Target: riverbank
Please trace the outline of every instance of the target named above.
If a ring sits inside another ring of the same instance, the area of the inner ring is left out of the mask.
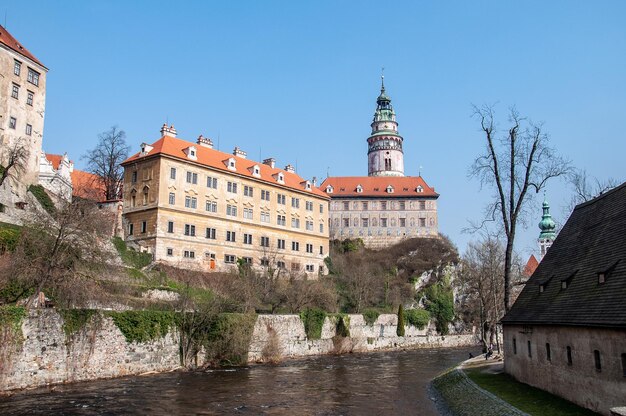
[[[169,314],[151,311],[117,313],[93,311],[66,315],[65,320],[55,309],[31,310],[15,327],[15,332],[9,341],[2,344],[0,366],[0,392],[48,385],[170,371],[181,368],[180,349],[180,335]],[[347,315],[343,317],[349,337],[337,334],[338,316],[324,317],[319,339],[309,339],[299,315],[258,315],[251,324],[248,338],[237,341],[245,346],[248,363],[275,362],[283,359],[320,355],[422,348],[442,348],[475,345],[474,335],[433,335],[431,327],[419,328],[408,326],[404,337],[397,337],[397,315],[381,315],[369,325],[362,315]],[[198,364],[202,366],[204,357],[197,355]]]
[[[503,362],[501,358],[486,361],[482,355],[465,361],[454,368],[442,374],[432,381],[433,394],[442,415],[448,416],[483,415],[490,416],[504,415],[519,416],[523,415],[552,416],[592,416],[597,414],[544,391],[516,381],[503,371]]]

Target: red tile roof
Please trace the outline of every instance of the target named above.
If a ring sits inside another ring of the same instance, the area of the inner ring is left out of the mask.
[[[355,177],[330,177],[325,179],[319,188],[325,191],[329,185],[333,187],[332,192],[327,194],[331,197],[339,197],[343,196],[358,197],[392,197],[407,196],[432,197],[436,198],[439,196],[432,187],[428,186],[421,176],[416,177],[410,176],[401,177],[381,176],[357,176]],[[390,185],[394,188],[392,193],[387,193],[387,187]],[[357,189],[360,184],[362,191],[358,193]],[[421,186],[422,192],[416,190]]]
[[[38,59],[17,41],[4,27],[0,25],[0,42],[16,52],[40,65],[45,68],[46,68]]]
[[[100,202],[105,201],[106,192],[105,187],[100,177],[91,173],[83,171],[74,168],[70,174],[73,190],[73,196]],[[54,169],[58,170],[61,161],[63,157],[62,155],[46,154],[46,158],[52,163]]]
[[[277,168],[273,168],[260,162],[236,156],[232,154],[223,152],[180,139],[169,136],[164,136],[150,146],[154,147],[143,157],[140,152],[135,154],[122,163],[123,166],[150,156],[161,154],[170,156],[186,162],[197,163],[217,170],[236,173],[245,177],[256,178],[252,173],[252,167],[256,165],[260,167],[260,180],[270,183],[273,185],[283,186],[303,192],[309,192],[314,195],[324,198],[328,198],[327,194],[312,185],[309,191],[305,189],[305,179],[296,174]],[[196,149],[197,160],[192,160],[187,157],[185,150],[193,145]],[[227,167],[227,162],[230,157],[236,160],[236,171],[230,171]],[[275,177],[278,173],[283,173],[284,177],[284,184],[280,184]]]
[[[539,263],[535,256],[531,254],[531,255],[528,260],[526,266],[524,267],[523,274],[528,277],[532,276],[532,275],[538,267]]]

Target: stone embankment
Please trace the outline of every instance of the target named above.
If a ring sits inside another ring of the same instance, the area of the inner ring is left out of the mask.
[[[15,336],[7,338],[6,327],[3,331],[3,342],[0,346],[0,392],[24,388],[155,372],[165,372],[180,368],[180,337],[176,328],[170,328],[164,336],[150,340],[129,342],[108,313],[95,313],[81,329],[69,333],[61,317],[54,309],[31,311],[22,321]],[[395,315],[380,315],[372,325],[368,325],[361,315],[349,315],[349,337],[336,336],[336,317],[325,318],[320,339],[313,340],[307,339],[304,326],[298,315],[259,315],[253,328],[248,357],[249,362],[261,362],[315,355],[411,348],[452,347],[476,344],[474,335],[431,335],[432,329],[419,330],[413,327],[406,327],[406,337],[397,337],[396,332],[397,319]]]

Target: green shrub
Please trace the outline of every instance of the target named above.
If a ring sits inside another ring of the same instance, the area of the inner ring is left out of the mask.
[[[86,326],[96,312],[95,310],[89,309],[59,309],[56,311],[60,314],[64,321],[63,326],[64,331],[67,337],[72,336]]]
[[[248,351],[255,323],[258,315],[252,314],[223,313],[218,315],[212,323],[206,338],[207,340],[205,346],[207,353],[207,358],[214,363],[224,366],[239,365],[246,365],[248,358]]]
[[[325,311],[315,308],[307,309],[300,313],[300,317],[304,325],[305,331],[308,339],[312,340],[321,338],[322,329],[325,319],[327,315]]]
[[[28,191],[32,193],[40,204],[48,213],[52,215],[56,213],[56,208],[53,202],[50,197],[47,193],[42,185],[29,185]]]
[[[107,315],[111,317],[116,325],[124,335],[128,343],[136,342],[140,343],[156,339],[165,336],[170,330],[176,326],[178,319],[176,313],[169,311],[162,311],[139,310],[135,311],[113,312],[107,312]]]
[[[375,309],[366,309],[363,313],[363,317],[366,323],[371,326],[374,324],[380,315],[379,311]]]
[[[21,299],[25,299],[33,295],[35,291],[35,288],[17,280],[14,278],[10,278],[4,286],[0,288],[0,303],[14,303]]]
[[[427,310],[419,309],[411,309],[404,311],[405,317],[408,324],[413,326],[421,330],[425,328],[428,323],[430,319],[430,314]]]
[[[112,242],[119,254],[121,259],[128,266],[133,267],[137,269],[141,269],[145,267],[151,263],[153,258],[151,253],[145,253],[136,251],[127,247],[126,243],[119,237],[113,237]]]
[[[11,305],[4,305],[0,307],[0,327],[8,327],[15,331],[21,331],[21,324],[22,320],[26,317],[26,309],[23,307]]]
[[[19,241],[19,238],[21,234],[21,230],[16,227],[2,227],[0,230],[0,253],[3,253],[7,251],[11,251],[11,252],[15,250]]]
[[[350,316],[342,314],[337,314],[335,317],[337,321],[335,328],[335,332],[336,336],[345,337],[343,338],[350,337],[350,332],[349,328],[350,322]]]
[[[401,303],[399,306],[397,316],[398,314],[397,330],[396,332],[398,337],[404,337],[405,333],[405,324],[404,313],[403,308]]]
[[[454,319],[454,303],[452,290],[448,284],[440,282],[428,287],[424,292],[426,309],[435,320],[435,325],[438,332],[443,335],[448,335],[448,326]]]

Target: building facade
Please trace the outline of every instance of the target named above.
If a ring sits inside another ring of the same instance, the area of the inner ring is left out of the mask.
[[[371,126],[371,133],[367,140],[368,146],[368,176],[338,177],[327,177],[320,187],[331,199],[330,230],[330,239],[360,238],[369,248],[381,248],[398,242],[406,238],[438,236],[437,200],[439,196],[425,181],[421,176],[413,177],[404,175],[403,138],[399,133],[395,112],[386,91],[383,78],[375,112]]]
[[[0,140],[2,151],[0,157],[2,165],[6,162],[7,152],[18,144],[22,145],[27,149],[28,154],[24,173],[19,175],[19,181],[14,186],[13,192],[17,194],[18,199],[23,198],[28,184],[38,184],[38,177],[44,125],[47,68],[31,53],[12,36],[4,27],[0,26],[0,71],[3,75],[0,79]]]
[[[520,381],[556,394],[599,413],[609,415],[612,408],[626,405],[626,233],[626,183],[592,200],[577,206],[509,311],[502,320],[504,337],[505,371]]]
[[[123,211],[126,240],[134,242],[153,254],[155,260],[183,267],[227,271],[237,267],[238,262],[250,264],[254,269],[279,271],[312,277],[327,273],[324,266],[324,259],[328,253],[328,197],[310,182],[298,176],[290,164],[284,169],[276,169],[274,159],[267,159],[262,163],[246,159],[246,153],[236,147],[232,155],[214,149],[211,140],[200,136],[196,144],[176,138],[176,129],[164,125],[161,130],[162,138],[150,145],[143,143],[140,151],[124,162],[124,207]]]

